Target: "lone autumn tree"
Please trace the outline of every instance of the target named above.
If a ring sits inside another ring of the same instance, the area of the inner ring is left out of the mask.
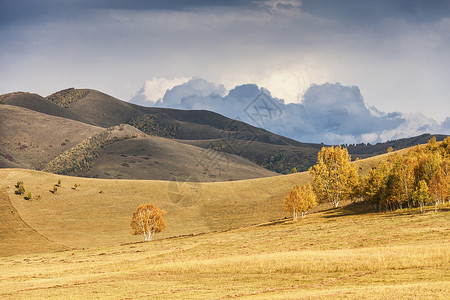
[[[347,149],[339,146],[332,146],[330,147],[323,147],[317,155],[317,164],[310,168],[310,173],[312,177],[313,184],[312,185],[319,202],[331,202],[335,208],[337,208],[341,200],[350,199],[354,190],[358,184],[358,180],[357,171],[355,167],[351,162]]]
[[[145,241],[150,241],[155,233],[159,233],[167,227],[164,217],[166,215],[166,211],[159,209],[156,205],[152,204],[144,204],[139,206],[133,214],[133,218],[130,224],[133,230],[132,235],[142,235]]]
[[[292,190],[287,195],[284,200],[286,210],[293,215],[293,222],[297,221],[299,211],[304,219],[309,210],[313,208],[317,205],[316,196],[310,184],[299,187],[299,185],[294,186]]]

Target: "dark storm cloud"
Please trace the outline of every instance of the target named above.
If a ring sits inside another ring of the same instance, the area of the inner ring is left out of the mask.
[[[71,18],[84,13],[90,9],[102,9],[144,11],[156,11],[160,10],[175,11],[191,11],[206,8],[219,8],[240,9],[244,8],[255,9],[265,9],[269,5],[276,9],[290,10],[301,6],[303,12],[327,19],[334,19],[347,24],[373,25],[380,19],[388,17],[410,19],[416,21],[432,21],[450,15],[450,0],[433,0],[427,1],[417,0],[369,1],[349,0],[345,1],[325,0],[290,0],[255,1],[243,0],[220,0],[216,1],[204,0],[193,0],[189,1],[181,0],[63,0],[0,0],[0,26],[18,23],[26,23],[42,20],[46,18]]]
[[[251,5],[252,1],[236,0],[222,0],[218,1],[202,0],[192,0],[188,1],[182,0],[129,0],[125,1],[117,0],[99,0],[95,1],[90,1],[88,5],[89,7],[109,9],[145,10],[189,10],[201,8],[214,7],[242,7]]]
[[[376,25],[378,21],[387,18],[393,18],[397,19],[401,18],[415,22],[427,22],[437,20],[450,14],[450,0],[432,0],[428,1],[418,0],[367,1],[355,0],[346,0],[342,1],[328,0],[302,0],[302,10],[317,16],[328,19],[335,19],[343,23],[354,25],[371,26]]]
[[[245,1],[241,0],[195,0],[191,1],[171,0],[0,0],[0,66],[0,94],[20,90],[38,93],[45,96],[66,87],[93,88],[124,100],[130,99],[149,78],[191,78],[197,76],[224,83],[227,89],[249,82],[257,86],[241,86],[228,95],[221,92],[203,94],[200,82],[197,92],[183,98],[183,105],[195,108],[207,108],[222,102],[240,103],[244,92],[258,91],[261,85],[271,90],[275,96],[288,102],[298,102],[311,96],[314,89],[310,89],[308,95],[303,95],[310,85],[328,82],[340,82],[349,86],[357,85],[363,91],[365,102],[384,111],[421,112],[442,122],[450,108],[448,99],[450,72],[445,63],[448,59],[450,18],[449,1],[387,0],[380,1],[284,0]],[[359,90],[328,86],[328,90],[339,96],[350,93],[355,101],[350,103],[363,115],[361,129],[356,128],[349,120],[358,116],[335,105],[325,112],[315,107],[316,119],[310,120],[305,110],[314,106],[313,102],[286,104],[280,105],[299,122],[294,126],[286,127],[292,137],[300,132],[316,137],[315,128],[333,128],[325,139],[331,140],[333,135],[354,137],[382,127],[383,122],[395,128],[401,116],[380,113],[358,100]],[[270,124],[278,132],[283,132],[284,122]],[[228,111],[230,117],[236,117],[233,104]],[[212,101],[196,101],[198,97],[210,97]],[[177,93],[197,86],[177,88]],[[319,123],[319,118],[327,119],[326,123]]]
[[[222,8],[226,7],[231,8],[250,7],[255,5],[252,1],[234,0],[223,0],[219,1],[197,0],[192,1],[176,0],[63,0],[0,0],[0,26],[5,26],[11,24],[24,24],[47,20],[51,20],[67,18],[73,18],[92,9],[110,9],[143,11],[160,10],[187,11],[202,8]]]

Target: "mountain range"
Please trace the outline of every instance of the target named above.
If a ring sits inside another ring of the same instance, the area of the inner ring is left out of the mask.
[[[70,88],[45,97],[31,93],[19,92],[0,95],[0,167],[12,167],[33,169],[82,177],[128,179],[153,179],[179,181],[224,181],[273,176],[277,173],[286,174],[294,168],[299,171],[307,170],[316,160],[316,154],[324,144],[306,143],[287,138],[238,120],[234,120],[210,111],[200,110],[185,110],[155,107],[145,107],[120,100],[95,90]],[[346,145],[353,159],[362,158],[383,154],[390,147],[396,150],[424,143],[431,138],[430,133],[419,136],[372,145],[368,144]],[[438,141],[444,139],[445,135],[435,135]]]

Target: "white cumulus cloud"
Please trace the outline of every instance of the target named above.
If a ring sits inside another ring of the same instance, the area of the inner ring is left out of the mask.
[[[384,112],[367,105],[358,87],[354,86],[345,86],[338,83],[328,83],[311,85],[303,94],[303,100],[299,103],[287,103],[282,99],[274,97],[269,90],[253,84],[238,85],[228,91],[222,84],[218,84],[199,78],[194,78],[166,90],[163,97],[156,101],[146,101],[145,104],[153,106],[192,110],[208,110],[216,112],[233,119],[238,119],[258,127],[262,127],[275,133],[304,142],[310,142],[330,144],[374,143],[413,136],[425,133],[446,134],[450,133],[450,117],[441,123],[420,113],[416,113]],[[165,89],[167,81],[158,81],[164,86],[160,91]],[[145,86],[138,94],[145,96]],[[159,82],[152,79],[151,84]],[[132,101],[139,104],[135,97]]]

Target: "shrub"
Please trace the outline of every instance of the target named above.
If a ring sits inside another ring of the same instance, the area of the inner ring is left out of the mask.
[[[25,198],[27,200],[32,200],[33,196],[34,195],[30,192],[28,192]]]
[[[16,185],[17,191],[16,189],[16,194],[22,195],[26,193],[25,192],[24,183],[22,181],[18,181]]]

